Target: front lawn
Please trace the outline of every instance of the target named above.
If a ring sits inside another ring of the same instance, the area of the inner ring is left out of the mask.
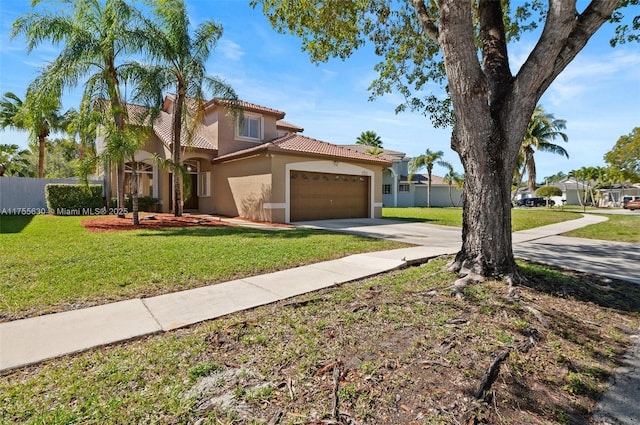
[[[640,242],[640,216],[618,215],[610,214],[604,216],[608,217],[608,221],[592,225],[569,232],[563,235],[566,236],[625,242]]]
[[[462,227],[462,208],[428,208],[412,207],[410,208],[383,208],[383,218],[408,220],[429,222],[427,223],[432,224]],[[582,216],[578,213],[542,208],[535,208],[531,209],[512,209],[512,231],[518,231],[547,225],[580,218]]]
[[[264,231],[239,227],[192,227],[98,233],[90,233],[81,225],[82,217],[34,216],[2,216],[0,239],[0,320],[8,320],[135,297],[150,296],[298,266],[342,257],[355,253],[398,248],[406,245],[387,241],[307,229],[295,229],[279,231]]]
[[[640,242],[640,216],[634,216],[610,214],[603,214],[609,219],[607,221],[587,226],[564,234],[566,236],[605,240],[620,242]],[[415,208],[383,208],[383,218],[426,222],[432,224],[462,227],[462,208]],[[581,218],[582,212],[576,210],[572,211],[542,208],[512,209],[512,228],[513,232]]]
[[[640,325],[640,286],[527,264],[521,265],[529,283],[518,288],[519,302],[509,301],[505,282],[489,281],[468,286],[462,298],[451,297],[449,287],[457,276],[442,270],[447,258],[319,291],[171,332],[64,357],[9,372],[0,378],[1,423],[42,424],[284,424],[513,424],[548,424],[587,423],[591,411]],[[485,402],[472,396],[497,353],[510,351]]]

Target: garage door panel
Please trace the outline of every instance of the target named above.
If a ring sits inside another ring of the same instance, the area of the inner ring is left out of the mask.
[[[360,176],[310,172],[292,171],[290,177],[290,221],[297,221],[340,218],[356,218],[369,217],[369,207],[370,203],[369,186],[369,176]]]

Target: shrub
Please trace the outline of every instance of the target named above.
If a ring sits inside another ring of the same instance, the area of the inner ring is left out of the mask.
[[[47,184],[45,187],[45,197],[49,211],[57,215],[65,215],[69,214],[76,215],[92,215],[97,210],[103,208],[103,198],[102,194],[103,190],[101,185],[63,184]]]
[[[139,211],[144,212],[155,212],[155,208],[157,203],[159,199],[148,196],[142,196],[138,197]],[[133,212],[132,203],[132,199],[129,197],[125,197],[125,207],[129,212]],[[111,198],[111,206],[114,207],[117,205],[117,198]]]

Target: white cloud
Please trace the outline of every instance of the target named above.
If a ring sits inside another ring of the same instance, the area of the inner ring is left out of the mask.
[[[240,45],[228,39],[222,38],[217,45],[217,49],[226,59],[234,61],[239,61],[243,57],[245,53]]]

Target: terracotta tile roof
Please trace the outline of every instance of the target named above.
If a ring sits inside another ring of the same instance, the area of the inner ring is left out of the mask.
[[[240,108],[246,111],[253,112],[275,115],[279,119],[284,118],[285,112],[263,106],[240,100],[235,101],[231,100],[218,98],[215,98],[210,102],[216,105],[224,107],[229,106],[235,106]]]
[[[276,124],[277,128],[281,128],[294,131],[295,132],[303,132],[304,130],[305,129],[296,125],[280,119],[281,120],[278,120]]]
[[[171,147],[171,136],[172,132],[171,127],[171,114],[161,110],[153,125],[154,132],[158,137],[167,147]],[[130,123],[141,125],[148,125],[151,118],[150,112],[150,108],[141,105],[131,104],[125,104]],[[189,144],[187,131],[183,129],[181,137],[181,146],[188,147],[211,150],[217,150],[217,146],[207,140],[205,136],[198,130]],[[99,101],[98,109],[104,111],[108,104],[106,101]]]
[[[171,147],[172,143],[171,137],[172,133],[171,122],[172,124],[172,115],[162,111],[155,121],[153,126],[154,132],[167,147]],[[181,146],[210,150],[217,150],[217,146],[206,139],[204,135],[202,135],[200,130],[197,130],[189,143],[187,131],[183,128],[180,142]]]
[[[405,153],[403,152],[386,149],[381,149],[380,157],[386,157],[389,161],[407,159]],[[354,150],[365,153],[368,151],[372,150],[375,148],[365,145],[352,144],[348,145],[338,145],[348,149]]]
[[[392,165],[388,159],[353,150],[298,134],[292,134],[252,148],[228,154],[215,159],[216,162],[234,158],[240,157],[264,150],[279,152],[284,152],[297,153],[316,156],[328,157],[334,159],[339,159],[374,163],[386,166]]]

